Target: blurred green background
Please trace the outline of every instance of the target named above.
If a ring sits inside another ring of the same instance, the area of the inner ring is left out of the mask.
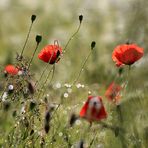
[[[84,19],[81,28],[78,34],[71,42],[68,47],[68,51],[58,65],[57,64],[55,81],[59,81],[63,82],[68,81],[72,81],[80,69],[81,66],[90,49],[90,44],[92,40],[96,41],[96,47],[84,70],[80,80],[89,83],[110,83],[117,71],[111,58],[111,54],[114,48],[119,44],[125,43],[128,40],[137,44],[145,49],[145,54],[141,61],[134,65],[134,71],[132,74],[132,78],[137,80],[132,82],[133,86],[138,85],[143,82],[143,84],[148,85],[147,78],[147,68],[148,24],[148,0],[102,0],[104,1],[96,0],[70,0],[46,0],[42,1],[36,0],[0,0],[0,16],[1,20],[0,25],[0,56],[1,70],[3,66],[9,63],[13,63],[17,52],[21,52],[30,24],[30,17],[32,14],[36,14],[37,18],[35,22],[24,54],[29,57],[33,53],[35,46],[35,37],[37,34],[41,34],[43,38],[42,42],[37,52],[38,53],[45,45],[54,43],[54,40],[58,40],[63,49],[69,38],[75,31],[79,25],[78,16],[83,13]],[[44,67],[45,63],[39,61],[36,54],[32,67],[38,76]]]
[[[83,62],[90,50],[90,45],[92,41],[96,41],[96,46],[83,71],[79,80],[80,83],[85,84],[85,88],[79,89],[75,88],[71,94],[69,93],[70,97],[65,99],[65,104],[62,105],[59,116],[57,118],[62,127],[59,131],[65,129],[65,124],[70,112],[74,110],[77,114],[90,91],[94,95],[102,95],[109,115],[107,119],[107,123],[118,123],[116,114],[112,114],[112,111],[115,111],[115,107],[110,105],[104,95],[106,88],[114,79],[117,74],[118,70],[111,58],[112,52],[117,45],[125,43],[128,41],[135,43],[145,49],[144,57],[133,65],[128,82],[126,93],[121,94],[123,102],[121,104],[124,115],[124,125],[129,135],[126,135],[130,145],[134,146],[131,148],[138,148],[139,139],[144,139],[147,146],[148,132],[147,121],[148,107],[147,109],[148,99],[148,78],[147,80],[148,66],[147,51],[148,45],[148,0],[65,0],[0,0],[0,69],[3,71],[5,64],[15,63],[16,52],[20,53],[22,49],[31,22],[30,18],[32,14],[36,14],[37,18],[33,26],[28,43],[25,50],[24,54],[29,60],[36,46],[35,38],[37,34],[42,35],[43,39],[38,49],[32,64],[31,69],[35,75],[36,79],[40,76],[46,64],[38,59],[37,56],[41,49],[48,44],[53,44],[54,40],[58,40],[61,47],[64,48],[68,40],[76,30],[79,24],[78,16],[82,14],[84,18],[79,32],[70,43],[66,53],[56,65],[56,69],[53,82],[52,83],[56,85],[59,84],[71,83],[77,75]],[[107,147],[119,148],[117,136],[116,138],[112,132],[103,130],[98,134],[106,133],[104,140],[98,137],[98,141],[106,143]],[[11,127],[13,120],[11,120],[10,113],[6,115],[1,111],[1,121],[3,122],[1,128],[1,137],[6,137],[5,136]],[[67,92],[65,87],[55,90],[49,87],[50,91],[48,90],[50,97],[48,96],[51,102],[56,102],[60,97],[63,92]],[[75,132],[75,127],[72,133],[75,142],[81,134]],[[124,74],[121,81],[126,81],[127,68],[124,69]],[[87,124],[81,124],[78,128],[83,130]],[[133,144],[134,138],[137,136],[138,142]],[[14,107],[14,109],[22,107],[20,106]],[[129,138],[133,139],[132,143]],[[63,113],[67,110],[67,114]],[[146,138],[142,138],[144,134]],[[89,134],[87,139],[90,139]],[[91,134],[95,132],[92,130]],[[5,140],[4,138],[1,143]]]

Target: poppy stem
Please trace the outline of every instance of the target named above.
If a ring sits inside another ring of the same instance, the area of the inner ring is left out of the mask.
[[[49,83],[51,83],[52,80],[54,76],[55,67],[55,63],[49,72],[46,78],[42,87],[41,86],[41,90],[45,88],[46,85],[50,75],[53,70],[52,76]],[[38,98],[39,98],[42,93],[39,93]],[[44,89],[43,94],[44,96],[45,91]]]
[[[76,84],[76,83],[78,80],[82,72],[83,71],[87,61],[88,61],[89,58],[95,46],[95,42],[93,41],[91,44],[91,49],[89,53],[85,59],[83,63],[77,76],[73,82],[72,85]]]
[[[81,20],[77,29],[72,35],[67,42],[63,50],[63,56],[65,54],[68,46],[72,39],[76,36],[79,31],[81,27],[82,22]]]
[[[34,57],[39,45],[37,42],[36,47],[31,58],[29,63],[28,66],[27,70],[29,70],[30,67]]]
[[[40,79],[36,81],[35,86],[36,87],[37,87],[43,76],[49,65],[48,63],[45,68],[41,74],[40,78],[38,78]]]
[[[28,41],[30,34],[33,24],[33,22],[31,22],[31,24],[29,28],[29,30],[27,34],[25,42],[20,55],[20,59],[24,58],[23,57],[23,54]]]

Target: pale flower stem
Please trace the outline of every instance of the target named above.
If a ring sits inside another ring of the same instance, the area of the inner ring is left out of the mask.
[[[91,50],[88,55],[84,61],[84,63],[83,63],[79,72],[77,76],[72,84],[73,85],[75,85],[79,78],[85,66],[85,65],[89,58],[92,52],[92,50]]]
[[[76,31],[76,32],[73,33],[73,34],[69,39],[66,44],[63,50],[63,55],[66,53],[67,49],[68,46],[71,41],[76,35],[79,31],[81,26],[81,23],[80,23]]]
[[[21,52],[20,57],[22,58],[26,45],[28,41],[29,37],[33,24],[33,22],[31,22],[31,25],[30,25],[28,33],[23,47]]]
[[[30,61],[28,65],[28,69],[27,67],[28,71],[29,69],[34,57],[39,45],[39,44],[38,42],[34,51]]]

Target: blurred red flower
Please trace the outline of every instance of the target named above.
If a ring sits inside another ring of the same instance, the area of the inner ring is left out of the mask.
[[[135,44],[124,44],[117,46],[114,50],[112,54],[112,58],[115,63],[116,61],[116,64],[118,67],[124,65],[124,64],[127,65],[131,65],[141,58],[142,57],[144,53],[144,49],[140,47],[139,47]]]
[[[107,117],[107,112],[106,114],[105,108],[103,104],[102,99],[100,96],[89,96],[88,99],[82,108],[79,115],[80,115],[80,117],[84,118],[90,122],[94,121],[98,121]]]
[[[13,65],[8,65],[6,66],[4,71],[9,74],[13,75],[17,75],[19,71],[20,70]]]
[[[58,62],[59,58],[59,56],[62,52],[62,48],[60,46],[56,45],[48,45],[46,46],[42,49],[38,55],[38,58],[43,61],[50,64],[55,64],[53,63]]]
[[[106,98],[111,101],[117,104],[119,102],[120,96],[120,92],[122,88],[121,86],[113,82],[112,82],[107,89],[105,93]]]

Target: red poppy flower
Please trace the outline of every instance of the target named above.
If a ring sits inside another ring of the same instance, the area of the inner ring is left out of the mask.
[[[80,112],[80,117],[87,119],[89,122],[96,121],[98,121],[107,117],[107,114],[104,107],[102,100],[100,96],[89,96],[88,99],[82,108]]]
[[[108,88],[105,93],[106,98],[109,100],[115,102],[113,103],[118,103],[120,98],[120,90],[123,88],[119,85],[117,83],[116,85],[113,81]]]
[[[124,44],[117,46],[114,50],[112,54],[112,58],[115,63],[116,61],[116,64],[118,67],[124,65],[124,64],[127,65],[131,65],[141,58],[142,57],[144,53],[144,49],[140,47],[139,47],[135,44]]]
[[[6,66],[4,71],[9,74],[13,75],[17,75],[19,70],[17,70],[19,69],[12,65],[8,65]]]
[[[38,55],[38,58],[43,61],[47,63],[53,64],[59,60],[59,56],[62,52],[62,48],[57,45],[48,45],[46,46],[42,49]]]

